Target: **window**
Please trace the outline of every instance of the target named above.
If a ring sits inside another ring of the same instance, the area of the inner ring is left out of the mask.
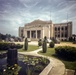
[[[63,37],[63,33],[62,32],[61,37]]]
[[[61,29],[64,30],[63,26]]]
[[[30,31],[27,31],[27,38],[30,38]]]
[[[55,35],[55,37],[56,39],[57,35]]]
[[[65,34],[65,37],[68,37],[67,31]]]
[[[41,30],[38,30],[37,33],[37,38],[41,38]]]
[[[60,31],[60,27],[58,27],[58,31]]]
[[[31,31],[31,36],[32,38],[36,38],[36,31]]]
[[[65,30],[67,30],[67,26],[66,25]]]
[[[58,37],[60,37],[60,34],[58,34]]]
[[[57,31],[57,27],[55,27],[55,31]]]

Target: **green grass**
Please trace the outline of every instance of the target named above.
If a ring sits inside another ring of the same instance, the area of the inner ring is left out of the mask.
[[[69,69],[75,70],[76,68],[76,61],[69,61],[58,58],[55,54],[55,49],[53,48],[47,48],[47,52],[46,53],[42,53],[42,51],[41,51],[38,53],[46,56],[48,56],[53,57],[60,60],[64,63],[66,68]]]
[[[22,49],[18,49],[19,53],[20,52],[28,51],[27,52],[33,51],[39,48],[37,47],[39,46],[29,45],[28,48],[28,50],[24,50],[22,47]]]

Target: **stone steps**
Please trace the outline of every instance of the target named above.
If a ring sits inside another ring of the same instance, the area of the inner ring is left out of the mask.
[[[66,75],[76,75],[74,73],[76,72],[74,70],[66,69],[65,74]]]

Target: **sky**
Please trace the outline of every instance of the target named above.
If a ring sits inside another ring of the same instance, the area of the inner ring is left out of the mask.
[[[18,29],[20,25],[21,27],[25,25],[25,24],[33,21],[34,20],[40,19],[41,20],[47,21],[52,20],[53,23],[60,23],[70,21],[74,22],[73,23],[73,32],[71,33],[76,34],[76,0],[0,0],[0,33],[6,34],[6,33],[16,36],[18,36]]]

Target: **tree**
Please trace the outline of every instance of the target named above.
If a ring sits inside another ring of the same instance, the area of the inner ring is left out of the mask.
[[[46,53],[47,49],[47,43],[45,37],[43,43],[42,49],[43,47],[43,53]]]
[[[24,49],[24,50],[28,50],[28,42],[27,38],[25,38]]]

